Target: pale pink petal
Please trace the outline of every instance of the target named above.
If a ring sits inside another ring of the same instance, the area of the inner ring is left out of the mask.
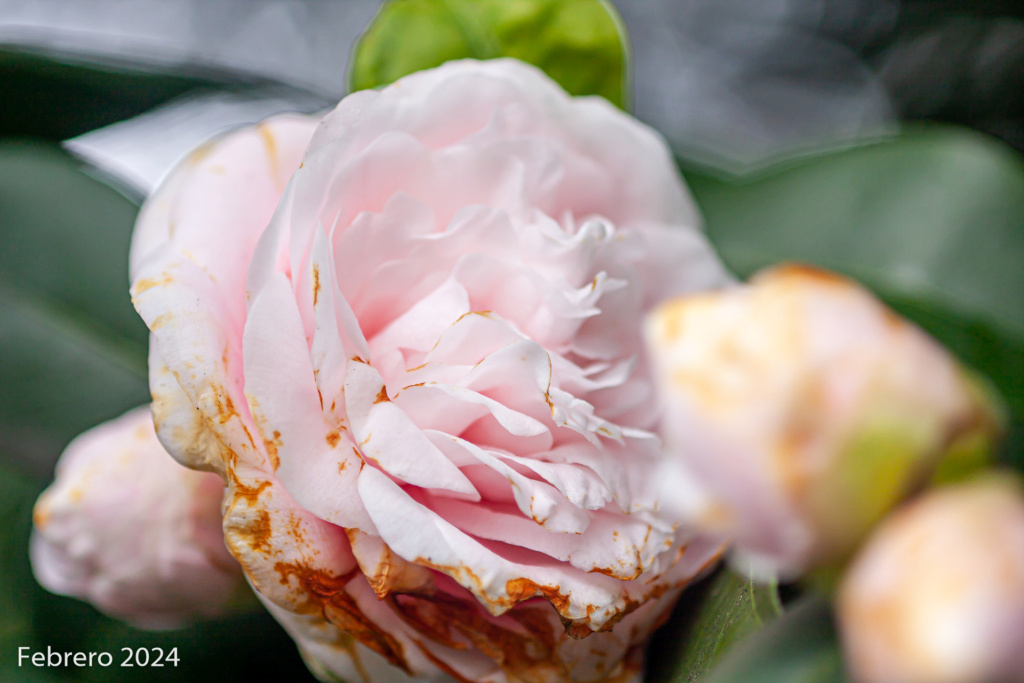
[[[271,466],[280,482],[303,508],[334,524],[371,531],[373,525],[357,501],[356,482],[363,463],[356,453],[353,440],[347,427],[324,413],[295,303],[288,281],[280,274],[269,281],[249,311],[244,339],[246,378],[246,396]]]
[[[400,408],[391,402],[379,373],[364,362],[352,361],[348,367],[345,388],[346,403],[352,436],[364,458],[377,464],[385,471],[408,483],[422,487],[449,490],[463,494],[478,495],[471,483],[426,437],[405,414]]]

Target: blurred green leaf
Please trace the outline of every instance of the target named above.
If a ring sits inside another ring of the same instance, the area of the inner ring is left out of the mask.
[[[187,76],[140,70],[139,66],[121,69],[63,62],[27,53],[0,49],[0,71],[3,75],[3,87],[0,91],[0,136],[28,136],[53,140],[63,140],[136,115],[196,87],[213,85],[216,81],[211,78]]]
[[[847,679],[828,601],[812,593],[802,598],[781,616],[731,650],[709,674],[701,678],[702,683],[739,683],[743,682],[772,683],[844,683]]]
[[[0,602],[4,607],[0,612],[0,681],[54,681],[59,680],[45,671],[18,669],[18,648],[33,645],[34,620],[29,597],[37,588],[28,566],[27,540],[31,522],[31,509],[39,489],[17,474],[0,466]]]
[[[77,163],[56,148],[39,144],[4,142],[0,144],[0,320],[0,439],[4,458],[17,462],[21,470],[48,479],[52,465],[64,444],[80,432],[149,400],[146,359],[148,332],[131,305],[128,290],[127,257],[130,234],[138,207],[100,182],[84,174]]]
[[[650,646],[647,683],[682,683],[696,680],[736,644],[783,613],[775,585],[760,585],[725,569],[720,570],[700,584],[688,589],[674,611],[670,622],[657,633]]]
[[[743,277],[774,263],[796,260],[835,270],[862,281],[895,308],[934,335],[970,365],[989,377],[1003,394],[1018,425],[1024,420],[1024,164],[1020,155],[995,140],[968,130],[948,127],[916,128],[890,140],[786,162],[749,178],[722,180],[698,173],[686,173],[691,188],[706,217],[710,237],[729,265]]]
[[[386,85],[405,75],[456,59],[513,57],[538,66],[573,95],[601,95],[621,108],[627,107],[628,48],[625,27],[610,3],[603,0],[388,0],[356,45],[350,73],[350,86],[353,91]]]

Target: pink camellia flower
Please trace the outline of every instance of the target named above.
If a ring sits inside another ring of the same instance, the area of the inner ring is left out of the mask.
[[[989,476],[972,482],[931,491],[898,510],[873,533],[843,579],[838,594],[837,613],[847,660],[856,680],[865,683],[959,683],[1024,681],[1024,500],[1018,479]]]
[[[188,466],[220,472],[227,484],[224,523],[226,542],[270,611],[293,634],[313,671],[352,680],[415,677],[488,681],[629,680],[638,674],[642,641],[661,622],[681,588],[717,556],[716,544],[688,537],[657,511],[657,399],[642,348],[640,324],[644,312],[665,296],[721,285],[728,278],[697,228],[698,218],[661,137],[597,97],[573,99],[535,68],[510,60],[456,62],[348,97],[323,120],[282,116],[226,137],[193,154],[145,204],[137,225],[132,254],[133,300],[151,330],[151,383],[158,434],[170,452]]]
[[[40,496],[34,511],[35,530],[31,542],[32,567],[41,585],[54,592],[86,599],[106,613],[144,628],[159,629],[189,624],[198,616],[215,616],[225,612],[234,596],[245,587],[238,564],[223,547],[220,507],[224,486],[218,476],[189,470],[172,461],[157,439],[148,407],[140,407],[84,433],[69,444],[57,466],[55,482]]]
[[[963,467],[983,459],[1001,430],[999,402],[939,344],[894,313],[862,287],[835,274],[791,264],[760,272],[744,286],[664,302],[647,319],[647,335],[665,402],[665,441],[682,475],[674,486],[690,495],[667,500],[695,525],[733,538],[736,563],[758,574],[793,578],[813,570],[833,570],[842,564],[876,523],[900,501],[926,483],[943,461]]]

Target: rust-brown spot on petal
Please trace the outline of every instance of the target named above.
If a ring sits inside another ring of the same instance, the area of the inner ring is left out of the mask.
[[[318,300],[321,289],[319,266],[317,264],[313,264],[312,268],[313,288],[313,305],[315,308],[318,304]]]
[[[406,620],[435,643],[454,649],[465,650],[470,646],[496,662],[506,674],[509,681],[536,681],[569,680],[568,674],[557,660],[554,635],[550,623],[538,609],[522,608],[522,619],[503,618],[505,623],[497,622],[474,600],[464,600],[442,592],[429,597],[399,595],[394,600],[394,605]],[[466,680],[457,673],[444,669],[459,680]]]
[[[379,627],[364,615],[353,598],[345,590],[346,585],[358,572],[358,568],[343,575],[335,575],[323,570],[292,563],[278,562],[273,568],[280,576],[280,584],[290,586],[294,580],[310,602],[310,607],[319,611],[324,618],[385,658],[393,665],[411,675],[411,671],[404,657],[401,643],[389,633]]]
[[[276,139],[269,127],[266,123],[261,123],[256,125],[256,130],[262,140],[267,158],[270,175],[275,185],[279,190],[283,190],[284,186],[284,182],[281,177],[280,170],[280,163]]]
[[[540,585],[527,578],[517,578],[506,581],[506,592],[509,597],[510,607],[538,595],[543,595],[555,608],[560,614],[568,611],[570,600],[569,594],[562,595],[558,586]]]
[[[272,467],[275,472],[280,465],[278,450],[283,444],[280,431],[274,430],[271,439],[264,438],[263,442]]]
[[[335,448],[341,440],[340,431],[336,429],[329,432],[326,436],[326,442],[331,448]]]
[[[246,540],[253,551],[261,553],[270,553],[273,549],[271,542],[273,532],[269,513],[265,510],[261,510],[256,513],[255,519],[246,525]]]
[[[248,486],[244,484],[238,479],[233,470],[229,470],[230,477],[232,478],[233,492],[235,499],[244,499],[249,507],[255,507],[258,501],[260,494],[267,488],[271,486],[270,480],[264,480],[255,486]]]
[[[174,282],[170,274],[165,272],[159,278],[141,278],[135,281],[132,287],[132,294],[137,295],[156,287],[162,287]]]
[[[149,326],[150,331],[155,331],[161,327],[172,321],[175,317],[173,313],[165,313],[156,317]]]
[[[390,401],[387,392],[386,387],[382,386],[380,390],[375,398],[373,403],[377,404]]]

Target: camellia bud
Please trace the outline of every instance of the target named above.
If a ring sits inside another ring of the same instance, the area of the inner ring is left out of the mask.
[[[50,591],[87,600],[104,612],[143,628],[172,628],[202,616],[214,616],[225,611],[244,584],[239,566],[224,547],[220,508],[224,487],[219,475],[188,470],[172,460],[157,439],[148,407],[140,407],[84,433],[70,443],[58,462],[55,482],[39,497],[34,510],[35,531],[31,541],[32,567],[39,582]]]
[[[756,275],[747,286],[667,301],[647,318],[646,332],[665,408],[663,432],[682,479],[667,498],[700,527],[733,537],[736,561],[757,574],[792,578],[809,570],[837,568],[889,509],[932,477],[945,455],[965,463],[988,451],[999,428],[999,409],[984,387],[929,337],[891,312],[862,287],[836,275],[801,266],[784,266]]]
[[[971,683],[983,681],[1024,681],[1024,498],[1015,479],[992,477],[932,491],[891,515],[870,538],[839,586],[837,611],[848,662],[857,681],[895,683]]]

